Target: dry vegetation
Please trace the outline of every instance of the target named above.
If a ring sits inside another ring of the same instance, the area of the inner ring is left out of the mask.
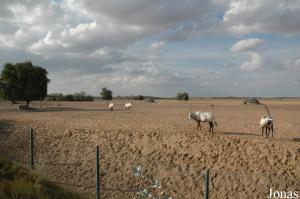
[[[295,191],[300,189],[300,100],[264,101],[269,105],[271,112],[275,119],[275,138],[268,140],[260,138],[261,132],[258,122],[261,116],[266,114],[262,106],[254,105],[241,105],[240,100],[201,100],[193,101],[193,110],[212,111],[216,114],[218,125],[217,133],[213,135],[207,133],[208,124],[204,124],[205,128],[201,133],[195,133],[196,124],[187,117],[188,110],[183,102],[162,100],[155,103],[135,102],[132,111],[124,111],[124,102],[115,102],[115,112],[108,112],[106,103],[100,102],[62,103],[62,109],[58,110],[32,111],[15,111],[15,107],[5,102],[0,103],[0,119],[1,123],[0,144],[0,151],[11,159],[28,164],[28,136],[29,128],[33,128],[35,133],[36,157],[36,170],[44,176],[64,184],[72,189],[93,194],[95,181],[95,146],[99,143],[101,152],[101,187],[118,189],[114,191],[101,191],[103,198],[132,198],[134,194],[120,191],[127,189],[137,188],[140,181],[131,175],[132,166],[142,165],[147,176],[156,177],[162,181],[163,188],[175,198],[181,199],[202,198],[204,185],[202,173],[205,168],[211,168],[211,198],[265,198],[270,188]]]

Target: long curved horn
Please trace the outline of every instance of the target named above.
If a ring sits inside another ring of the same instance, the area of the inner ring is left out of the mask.
[[[267,105],[263,103],[259,103],[262,105],[263,105],[268,114],[269,117],[271,117],[271,114],[269,109]]]
[[[189,113],[190,109],[190,108],[188,104],[186,103],[184,103],[185,108],[189,109],[188,110]]]

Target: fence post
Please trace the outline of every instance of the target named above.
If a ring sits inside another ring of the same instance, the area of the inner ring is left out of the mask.
[[[209,199],[209,169],[206,169],[205,174],[205,192],[204,190],[205,196],[204,197],[205,199]]]
[[[34,150],[33,135],[33,130],[34,129],[30,128],[30,166],[33,171],[34,161],[34,156],[33,158],[34,154]]]
[[[100,185],[99,178],[99,166],[100,168],[99,163],[99,145],[97,145],[96,148],[96,198],[99,199],[100,199],[100,188],[99,183]]]

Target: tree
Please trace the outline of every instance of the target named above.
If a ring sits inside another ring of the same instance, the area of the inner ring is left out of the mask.
[[[138,95],[137,98],[137,100],[144,100],[144,96],[142,95]]]
[[[182,100],[187,101],[189,100],[189,96],[187,92],[182,92],[184,93],[178,92],[180,93],[177,93],[176,99],[178,100]]]
[[[102,100],[112,100],[112,96],[113,92],[110,90],[106,88],[102,88],[102,92],[101,90],[100,94],[102,98]]]
[[[129,99],[134,100],[144,100],[144,96],[142,95],[138,95],[136,96],[130,96]]]
[[[74,101],[85,101],[85,99],[86,93],[83,91],[79,92],[78,94],[78,92],[74,94]]]
[[[34,66],[30,61],[24,61],[26,62],[13,64],[7,63],[5,64],[1,73],[1,82],[3,82],[4,86],[1,86],[1,95],[5,99],[9,100],[13,103],[19,100],[26,102],[26,107],[30,106],[29,105],[30,101],[34,100],[38,100],[42,101],[47,95],[47,87],[50,80],[47,77],[48,72],[43,68],[38,66]]]
[[[64,100],[69,101],[74,101],[74,96],[70,94],[64,96]]]

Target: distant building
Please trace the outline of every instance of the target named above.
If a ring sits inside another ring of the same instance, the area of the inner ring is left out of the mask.
[[[154,98],[150,97],[148,98],[146,98],[145,101],[150,103],[154,103],[155,102]]]
[[[247,103],[252,104],[260,104],[259,100],[258,99],[253,97],[249,97],[249,98],[242,99],[241,103],[244,104],[249,104]]]

